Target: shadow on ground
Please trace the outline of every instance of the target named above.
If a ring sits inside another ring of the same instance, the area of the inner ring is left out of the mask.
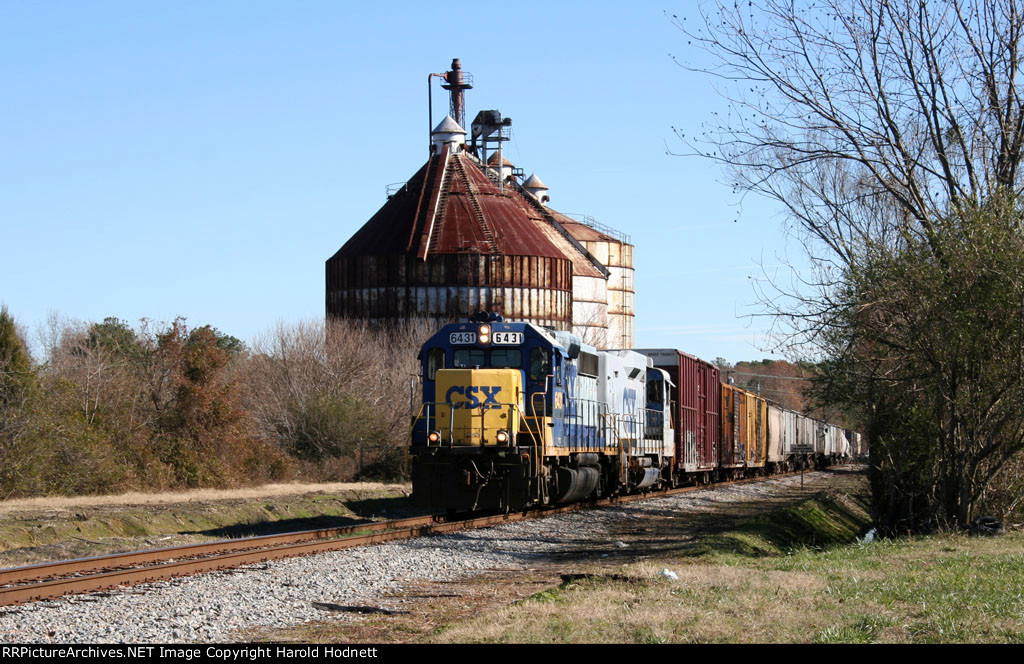
[[[326,515],[273,519],[273,506],[267,506],[268,519],[235,524],[204,530],[184,531],[183,534],[229,539],[269,535],[310,530],[341,528],[371,521],[381,521],[429,514],[433,511],[414,506],[409,497],[403,496],[347,501],[345,506],[353,513],[349,515]]]

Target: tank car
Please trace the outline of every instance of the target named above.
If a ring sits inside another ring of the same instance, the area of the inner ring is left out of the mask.
[[[523,322],[505,322],[498,316],[479,315],[468,321],[446,325],[425,342],[421,349],[422,407],[413,419],[410,455],[414,502],[434,508],[515,510],[653,488],[671,479],[674,439],[668,396],[672,385],[666,372],[653,367],[647,357],[633,351],[599,351],[574,335]]]

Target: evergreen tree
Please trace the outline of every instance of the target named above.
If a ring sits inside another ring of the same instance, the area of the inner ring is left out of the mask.
[[[32,366],[25,344],[18,332],[13,318],[5,306],[0,308],[0,406],[5,406],[22,398],[33,379]]]

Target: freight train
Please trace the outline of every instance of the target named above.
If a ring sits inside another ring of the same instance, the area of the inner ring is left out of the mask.
[[[412,421],[410,456],[414,501],[420,505],[451,510],[495,509],[506,511],[716,480],[829,465],[861,453],[861,435],[780,407],[755,394],[722,382],[718,367],[680,351],[664,349],[598,350],[570,333],[481,313],[464,322],[446,325],[425,342],[421,350],[422,406]]]

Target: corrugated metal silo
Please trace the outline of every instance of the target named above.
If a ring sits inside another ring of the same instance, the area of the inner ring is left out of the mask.
[[[481,310],[498,312],[508,318],[567,330],[572,321],[572,260],[537,227],[537,215],[519,192],[511,187],[501,189],[479,169],[476,160],[463,150],[457,132],[451,131],[450,117],[438,126],[455,139],[439,142],[429,160],[327,263],[327,314],[378,322],[420,317],[443,321],[461,318]]]
[[[633,246],[628,235],[598,223],[590,216],[578,220],[559,214],[562,224],[591,255],[607,269],[607,347],[630,348],[634,346],[634,277]]]
[[[443,78],[451,95],[451,114],[432,130],[430,159],[327,263],[327,313],[337,317],[382,322],[424,317],[440,322],[466,317],[480,310],[499,312],[507,318],[572,331],[599,348],[630,348],[633,344],[633,256],[629,238],[592,222],[581,223],[547,208],[547,186],[534,174],[519,184],[522,173],[501,154],[511,120],[496,110],[480,111],[472,126],[472,144],[467,147],[467,133],[456,120],[464,117],[463,91],[471,87],[471,78],[455,59],[450,72],[428,76]]]

